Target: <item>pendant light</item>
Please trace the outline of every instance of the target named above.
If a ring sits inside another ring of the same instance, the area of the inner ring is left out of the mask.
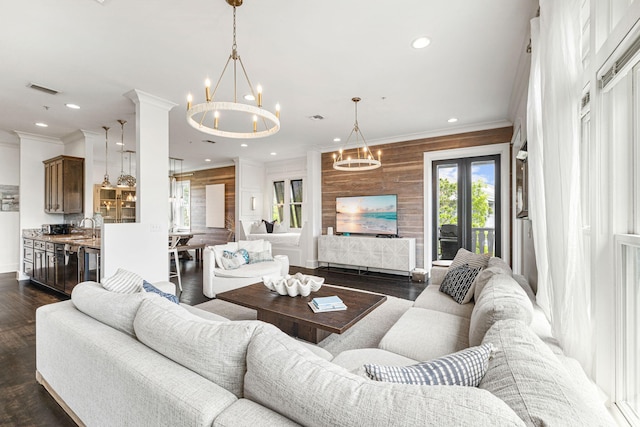
[[[238,52],[236,38],[236,8],[243,4],[243,0],[225,0],[233,9],[233,40],[231,53],[214,88],[211,92],[211,82],[208,78],[205,83],[205,102],[192,106],[193,98],[190,93],[187,98],[187,122],[196,129],[202,132],[216,136],[241,139],[260,138],[269,136],[278,132],[280,128],[280,104],[275,104],[275,114],[263,107],[262,100],[263,95],[261,86],[257,85],[255,90],[250,81],[246,69]],[[215,97],[226,71],[233,67],[233,99],[228,101],[216,101]],[[237,69],[241,69],[250,93],[257,105],[254,105],[238,102],[237,89],[238,78]],[[246,131],[229,127],[229,117],[235,115],[239,116],[244,115],[246,122]],[[250,127],[249,123],[253,123],[252,131],[248,131]],[[205,123],[206,115],[209,115],[209,120]],[[227,116],[223,117],[226,112]],[[232,67],[228,66],[232,63]]]
[[[357,110],[357,105],[362,99],[358,97],[353,97],[352,101],[355,107],[355,122],[352,130],[343,147],[339,150],[338,154],[333,153],[333,168],[340,171],[366,171],[375,169],[381,167],[381,150],[377,152],[379,158],[376,159],[366,142],[364,136],[359,128]],[[345,150],[348,146],[351,138],[355,133],[355,152],[348,154]],[[360,141],[362,145],[359,147]]]
[[[121,125],[121,173],[118,179],[117,186],[120,187],[134,187],[136,184],[136,179],[130,173],[131,166],[130,157],[129,158],[129,174],[124,174],[123,159],[124,154],[125,150],[124,137],[124,126],[127,122],[124,120],[117,120]]]
[[[109,127],[105,126],[102,127],[105,131],[105,172],[104,179],[101,186],[103,188],[112,188],[112,184],[110,182],[108,172],[108,133]]]

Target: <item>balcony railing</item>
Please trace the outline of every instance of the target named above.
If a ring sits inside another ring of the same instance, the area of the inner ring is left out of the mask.
[[[488,254],[491,256],[495,256],[495,228],[472,228],[471,235],[471,246],[473,253],[484,254]],[[457,236],[441,236],[439,242],[439,259],[453,259],[459,248]]]
[[[495,228],[472,228],[472,236],[471,234],[472,243],[471,247],[475,249],[473,252],[481,254],[489,253],[491,257],[495,255]]]

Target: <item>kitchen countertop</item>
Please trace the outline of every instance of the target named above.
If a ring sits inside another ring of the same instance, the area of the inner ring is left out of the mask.
[[[63,235],[45,235],[33,233],[27,233],[23,232],[23,237],[35,240],[54,243],[66,244],[66,243],[78,246],[82,246],[99,250],[101,242],[100,238],[91,238],[91,231],[89,230],[88,236],[83,233],[75,233]]]

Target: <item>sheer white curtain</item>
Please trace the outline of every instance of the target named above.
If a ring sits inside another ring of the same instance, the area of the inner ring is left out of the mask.
[[[580,201],[580,102],[582,90],[582,70],[580,51],[580,0],[540,0],[540,17],[532,20],[532,57],[527,118],[530,183],[530,203],[529,212],[532,222],[538,274],[537,301],[549,318],[556,338],[560,341],[567,354],[579,360],[588,373],[591,364],[590,286],[585,280],[582,252],[582,219]]]

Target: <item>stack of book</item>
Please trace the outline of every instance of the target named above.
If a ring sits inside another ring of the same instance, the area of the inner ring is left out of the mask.
[[[347,306],[343,302],[338,296],[330,296],[328,297],[317,297],[312,299],[308,304],[315,313],[322,312],[338,311],[347,309]]]

